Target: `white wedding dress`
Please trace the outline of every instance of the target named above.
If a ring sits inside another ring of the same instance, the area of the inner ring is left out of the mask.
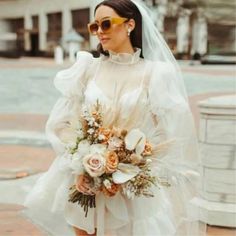
[[[189,109],[184,99],[176,93],[172,93],[172,87],[166,87],[165,81],[173,76],[171,66],[162,62],[153,62],[140,58],[140,48],[133,54],[124,53],[118,54],[111,52],[109,57],[103,56],[95,59],[89,53],[83,52],[79,53],[77,62],[70,68],[59,72],[55,79],[55,86],[63,95],[54,106],[46,126],[46,133],[56,153],[57,157],[49,169],[38,181],[25,201],[25,205],[31,209],[48,209],[53,212],[61,212],[68,224],[85,230],[89,233],[93,233],[96,227],[98,236],[102,236],[109,233],[109,235],[146,236],[201,235],[198,221],[198,212],[192,209],[190,202],[195,193],[195,187],[188,173],[190,169],[185,159],[179,156],[191,155],[188,149],[192,142],[191,137],[185,137],[185,129],[193,125],[183,121],[188,117]],[[158,157],[160,162],[153,162],[153,174],[168,176],[171,187],[152,188],[156,197],[150,198],[140,197],[133,200],[126,199],[120,192],[113,197],[106,197],[100,193],[96,198],[96,209],[90,209],[86,219],[83,209],[76,203],[68,203],[68,189],[74,182],[75,177],[70,167],[70,160],[64,154],[66,141],[70,136],[72,121],[78,117],[82,104],[93,105],[98,100],[103,104],[104,114],[104,126],[114,125],[126,129],[139,128],[154,145],[164,140],[175,139],[175,147],[169,150],[165,155]],[[185,128],[180,124],[185,123]],[[178,158],[178,164],[174,161]],[[173,136],[178,133],[178,137]]]

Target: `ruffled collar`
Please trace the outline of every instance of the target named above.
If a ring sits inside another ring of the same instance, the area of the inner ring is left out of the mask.
[[[141,49],[139,48],[135,48],[135,52],[133,53],[116,53],[112,51],[109,51],[109,60],[116,63],[121,64],[133,64],[137,63],[140,59]]]

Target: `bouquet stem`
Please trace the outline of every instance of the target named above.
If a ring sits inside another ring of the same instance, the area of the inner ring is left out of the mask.
[[[69,195],[69,200],[67,201],[74,203],[78,202],[78,204],[82,207],[83,207],[85,213],[85,217],[87,217],[89,207],[90,208],[95,208],[96,206],[96,204],[95,195],[87,195],[80,192],[75,189],[75,186],[73,186],[69,189],[71,190],[75,190]]]

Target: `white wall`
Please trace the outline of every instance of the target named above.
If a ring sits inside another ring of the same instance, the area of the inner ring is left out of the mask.
[[[31,15],[34,15],[39,14],[40,10],[44,9],[45,14],[53,12],[63,11],[64,7],[68,7],[70,10],[90,7],[90,5],[94,2],[90,0],[66,0],[68,1],[62,0],[17,0],[19,1],[0,2],[0,19],[3,18],[14,18],[23,17],[27,11],[31,13]]]

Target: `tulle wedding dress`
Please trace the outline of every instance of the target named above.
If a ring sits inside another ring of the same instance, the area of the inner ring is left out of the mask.
[[[61,92],[62,96],[55,105],[50,115],[46,128],[47,136],[57,155],[55,160],[47,172],[40,177],[25,201],[25,205],[32,210],[41,211],[45,209],[55,212],[60,213],[68,224],[85,230],[89,233],[93,233],[96,227],[99,236],[109,233],[109,235],[156,236],[168,236],[179,235],[198,236],[205,233],[198,221],[198,210],[191,204],[191,200],[196,194],[196,187],[198,183],[198,174],[192,165],[197,149],[191,114],[186,100],[176,88],[174,84],[169,83],[176,76],[172,65],[165,62],[147,60],[140,57],[141,50],[137,48],[134,54],[110,52],[109,56],[103,56],[94,59],[91,54],[84,52],[79,52],[77,62],[71,67],[58,73],[54,81],[55,87]],[[86,218],[83,209],[77,204],[68,202],[69,187],[75,182],[75,174],[72,170],[70,160],[65,154],[65,143],[70,139],[71,125],[81,111],[81,107],[85,104],[89,106],[95,104],[97,100],[103,105],[105,126],[114,125],[129,130],[136,127],[144,132],[148,140],[155,145],[163,141],[173,140],[173,145],[162,155],[157,157],[152,166],[152,172],[158,176],[165,177],[170,182],[171,187],[153,187],[154,198],[136,197],[132,200],[125,198],[120,192],[113,197],[107,197],[99,193],[96,198],[96,208],[90,209]]]

